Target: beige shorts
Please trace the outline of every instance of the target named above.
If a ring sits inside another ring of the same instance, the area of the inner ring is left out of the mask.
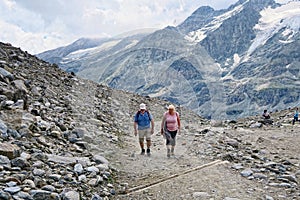
[[[146,140],[150,140],[151,138],[151,130],[149,127],[148,129],[138,130],[139,138],[140,140],[146,138]]]

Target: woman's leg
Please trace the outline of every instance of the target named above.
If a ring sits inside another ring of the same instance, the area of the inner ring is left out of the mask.
[[[166,131],[165,135],[166,137],[166,141],[167,153],[167,157],[170,157],[171,147],[171,140],[172,140],[170,132]]]
[[[171,134],[172,141],[171,142],[171,148],[170,152],[171,151],[170,153],[173,157],[174,155],[174,151],[176,143],[176,139],[177,131],[172,131]]]

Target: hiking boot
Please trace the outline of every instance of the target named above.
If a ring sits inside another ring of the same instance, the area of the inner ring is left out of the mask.
[[[151,155],[150,150],[148,147],[147,151],[147,155],[150,156]]]
[[[142,149],[141,154],[142,155],[146,154],[145,153],[145,149]]]

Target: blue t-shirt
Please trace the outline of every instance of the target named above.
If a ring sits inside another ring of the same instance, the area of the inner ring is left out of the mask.
[[[138,130],[142,130],[145,129],[150,128],[150,123],[152,119],[152,115],[149,112],[145,111],[143,115],[142,112],[137,113],[134,117],[134,121],[137,122],[138,126]]]
[[[299,111],[295,111],[294,117],[298,118],[299,113],[297,112]]]

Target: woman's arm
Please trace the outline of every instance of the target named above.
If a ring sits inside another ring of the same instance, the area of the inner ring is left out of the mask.
[[[177,117],[178,131],[180,129],[181,125],[180,118],[178,113],[176,113]]]
[[[161,134],[163,134],[163,133],[165,130],[164,131],[166,118],[165,113],[162,119],[161,126]]]

